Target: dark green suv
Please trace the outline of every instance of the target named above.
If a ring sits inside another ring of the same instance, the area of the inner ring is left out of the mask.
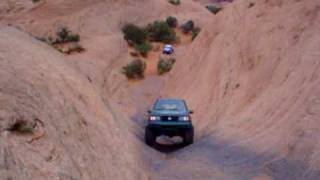
[[[176,136],[182,136],[184,144],[188,145],[193,143],[194,133],[194,129],[192,123],[190,114],[194,111],[189,110],[187,106],[185,101],[180,99],[158,99],[155,103],[152,110],[148,110],[148,123],[145,130],[145,140],[146,144],[151,146],[154,145],[157,136],[164,135],[171,137]]]

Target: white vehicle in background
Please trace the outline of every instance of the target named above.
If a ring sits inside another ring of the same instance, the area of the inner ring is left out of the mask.
[[[174,50],[172,45],[168,44],[166,44],[163,49],[163,54],[165,54],[170,55],[174,53]]]

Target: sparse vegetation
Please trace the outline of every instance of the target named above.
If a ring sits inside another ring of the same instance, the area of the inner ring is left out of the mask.
[[[168,2],[174,5],[180,5],[181,1],[180,3],[180,0],[168,0]]]
[[[178,26],[178,21],[174,16],[169,16],[164,20],[159,20],[148,24],[144,27],[138,26],[130,23],[125,25],[122,29],[123,34],[124,38],[133,49],[129,50],[130,55],[137,58],[123,67],[123,74],[129,79],[140,79],[144,77],[144,73],[146,66],[145,62],[137,57],[141,56],[146,57],[151,50],[155,51],[159,51],[161,47],[160,44],[164,43],[168,44],[175,43],[179,40],[179,37],[177,36],[174,28]],[[159,75],[165,74],[171,70],[176,60],[173,58],[166,59],[160,58],[157,65],[157,71]],[[199,27],[195,27],[194,21],[190,20],[180,26],[182,32],[191,34],[187,34],[191,36],[193,41],[199,33],[201,29]]]
[[[145,62],[144,62],[140,59],[135,59],[124,67],[123,68],[123,72],[129,80],[130,79],[140,79],[144,77],[144,73],[146,66]]]
[[[131,24],[126,24],[122,29],[122,31],[124,35],[124,39],[128,41],[129,43],[130,41],[134,44],[140,44],[144,43],[147,39],[148,35],[148,32],[146,30],[135,25],[130,23]]]
[[[167,22],[163,21],[156,21],[151,24],[148,24],[147,29],[149,33],[149,37],[151,41],[155,41],[159,42],[170,43],[175,42],[176,38],[176,36],[175,31],[171,28]]]
[[[176,28],[178,24],[178,22],[177,18],[173,17],[174,16],[170,16],[168,17],[167,17],[166,21],[168,25],[172,28]]]
[[[151,49],[152,51],[152,45],[150,43],[146,42],[145,42],[141,44],[135,44],[134,48],[143,56],[147,56],[148,53]]]
[[[36,126],[36,122],[34,121],[28,121],[23,119],[19,119],[13,124],[12,125],[9,129],[9,131],[21,133],[27,134],[29,133],[33,133],[35,130]]]
[[[207,5],[206,7],[211,13],[216,14],[220,11],[222,10],[222,6],[217,4],[209,4],[211,5]]]
[[[86,50],[79,44],[80,38],[80,36],[81,35],[72,33],[67,27],[62,27],[56,32],[56,36],[57,37],[53,38],[49,36],[48,38],[42,37],[37,37],[37,39],[46,43],[52,46],[60,52],[66,54],[71,54],[74,52],[82,52]]]
[[[132,46],[143,55],[147,55],[147,54],[152,48],[151,44],[147,41],[154,41],[159,42],[170,43],[175,42],[176,38],[176,34],[173,28],[171,27],[177,26],[177,19],[173,17],[169,17],[164,21],[154,21],[153,23],[149,23],[146,27],[140,27],[136,25],[130,23],[125,25],[122,29],[123,35],[124,33],[124,38],[128,43],[129,46]]]
[[[74,42],[78,42],[80,41],[80,37],[79,34],[72,34],[70,30],[66,27],[63,27],[59,29],[56,34],[57,36],[57,38],[55,42],[53,43],[61,43]]]
[[[192,32],[192,41],[197,37],[201,30],[199,27],[197,27],[193,29]]]
[[[181,26],[181,28],[184,33],[188,33],[192,31],[194,28],[194,22],[192,20],[188,20],[186,23]]]
[[[79,34],[71,34],[67,37],[66,41],[67,39],[67,42],[79,42],[80,41],[80,37]]]
[[[168,59],[164,59],[160,58],[159,60],[157,70],[158,68],[158,74],[161,75],[162,75],[170,71],[172,68],[176,60],[173,58]]]
[[[248,6],[248,8],[251,8],[256,5],[255,4],[254,2],[250,2]]]

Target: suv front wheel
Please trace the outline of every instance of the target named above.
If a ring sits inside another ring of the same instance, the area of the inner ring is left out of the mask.
[[[154,144],[156,140],[156,136],[152,131],[150,128],[146,127],[145,132],[145,143],[150,146],[154,145]]]
[[[186,130],[183,137],[183,141],[185,145],[189,145],[193,143],[194,135],[194,130],[195,129],[191,128],[187,130]]]

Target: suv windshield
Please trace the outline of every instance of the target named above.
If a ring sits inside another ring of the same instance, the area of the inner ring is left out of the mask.
[[[186,106],[184,102],[180,100],[158,100],[155,105],[154,108],[154,110],[159,111],[175,111],[186,112],[187,110]]]

